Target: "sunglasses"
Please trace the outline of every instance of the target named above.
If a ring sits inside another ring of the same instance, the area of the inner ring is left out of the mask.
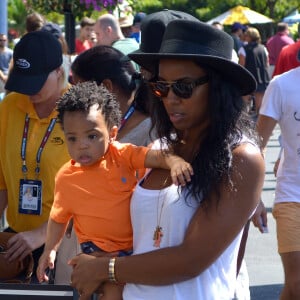
[[[6,42],[8,40],[2,39],[0,39],[0,42]]]
[[[168,82],[169,81],[158,81],[148,82],[153,94],[158,97],[167,97],[167,96],[169,92],[170,88],[172,88],[173,93],[177,96],[184,99],[187,99],[191,97],[193,93],[195,87],[202,85],[208,82],[208,76],[204,76],[194,80],[186,79]]]

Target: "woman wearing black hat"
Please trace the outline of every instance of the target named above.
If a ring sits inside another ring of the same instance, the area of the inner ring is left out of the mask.
[[[113,282],[126,283],[123,296],[124,300],[146,299],[206,300],[233,299],[236,277],[237,256],[244,225],[251,216],[259,202],[264,176],[264,162],[247,117],[244,113],[242,96],[253,91],[256,86],[255,80],[247,70],[231,61],[233,42],[229,35],[201,22],[182,20],[176,20],[169,23],[165,33],[159,53],[135,53],[129,57],[145,68],[157,67],[157,78],[148,84],[153,93],[161,99],[153,102],[152,119],[157,129],[160,139],[157,143],[158,147],[167,147],[193,164],[195,174],[190,185],[182,189],[171,184],[168,174],[161,169],[152,169],[136,187],[131,204],[131,214],[134,236],[134,255],[122,258],[92,258],[84,255],[74,258],[70,262],[73,266],[72,285],[78,289],[82,299],[86,299],[105,279]]]

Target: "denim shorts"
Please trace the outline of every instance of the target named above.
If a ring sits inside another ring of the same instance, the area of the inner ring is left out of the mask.
[[[100,248],[93,243],[94,242],[89,241],[80,244],[82,252],[86,254],[90,254],[94,252],[100,251],[105,252],[105,251]],[[117,256],[119,257],[126,256],[130,256],[133,252],[132,250],[120,250]]]

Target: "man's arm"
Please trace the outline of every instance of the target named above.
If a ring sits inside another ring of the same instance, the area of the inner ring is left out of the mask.
[[[277,122],[276,120],[270,117],[263,115],[260,114],[257,121],[256,125],[256,129],[260,138],[261,142],[260,146],[262,151],[265,152],[265,150],[266,146],[275,126],[276,126]],[[264,231],[264,228],[267,228],[267,212],[264,204],[262,200],[260,200],[260,202],[252,218],[253,225],[258,228],[261,233],[265,232]]]
[[[257,121],[256,125],[256,129],[261,140],[260,148],[264,151],[270,137],[277,123],[278,122],[274,119],[270,117],[263,115],[260,114]]]

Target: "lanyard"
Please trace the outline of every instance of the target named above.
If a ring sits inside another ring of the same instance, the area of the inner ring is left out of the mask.
[[[118,131],[120,132],[121,130],[125,125],[128,120],[132,115],[134,113],[135,109],[133,105],[131,105],[121,120],[121,121]]]
[[[23,163],[22,166],[22,173],[24,174],[24,178],[26,179],[26,175],[28,171],[28,169],[26,165],[26,150],[28,137],[29,123],[30,119],[28,115],[26,113],[25,120],[23,134],[22,138],[21,151],[21,158]],[[40,171],[40,163],[42,151],[43,151],[45,146],[52,131],[56,122],[56,118],[52,118],[48,127],[45,133],[38,150],[36,156],[36,166],[35,170],[36,176],[37,178]]]

